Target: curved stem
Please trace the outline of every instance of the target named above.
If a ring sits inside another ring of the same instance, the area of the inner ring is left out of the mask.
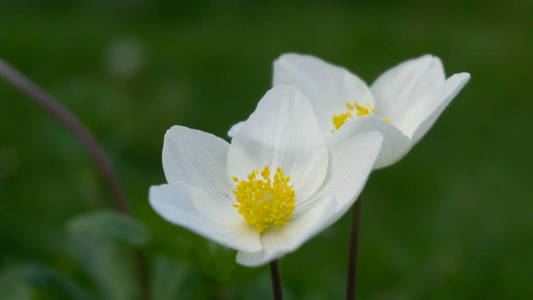
[[[150,298],[150,287],[149,283],[150,283],[148,275],[148,269],[147,265],[146,258],[143,253],[139,250],[137,249],[135,252],[135,257],[137,266],[140,285],[142,294],[141,296],[143,300],[149,300]]]
[[[360,220],[360,216],[362,197],[360,197],[354,204],[352,208],[351,226],[350,233],[350,237],[347,267],[346,297],[347,300],[352,300],[356,299],[356,290],[357,270],[358,248],[359,238]]]
[[[279,261],[275,260],[270,263],[271,274],[272,284],[274,299],[277,300],[283,300],[282,283],[281,279]]]
[[[96,164],[110,189],[116,204],[118,210],[125,214],[130,214],[129,207],[120,184],[117,176],[108,158],[102,148],[92,135],[77,119],[71,112],[52,97],[13,67],[0,58],[0,74],[6,81],[10,83],[58,120],[74,134],[77,139],[81,142]],[[137,250],[136,257],[139,275],[143,292],[144,299],[149,299],[148,278],[146,268],[146,261],[141,252]]]
[[[57,101],[19,72],[14,68],[0,58],[0,75],[19,90],[61,122],[64,126],[68,128],[84,146],[97,165],[99,169],[106,181],[112,193],[119,210],[124,213],[128,213],[129,209],[117,177],[107,157],[102,149],[87,129],[64,107]]]

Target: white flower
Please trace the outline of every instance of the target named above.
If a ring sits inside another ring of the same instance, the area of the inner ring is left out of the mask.
[[[383,146],[374,168],[380,168],[391,165],[401,159],[421,138],[430,128],[446,107],[470,79],[469,73],[457,73],[446,79],[440,58],[428,55],[405,61],[382,74],[369,88],[360,78],[341,67],[330,64],[313,56],[294,54],[284,54],[274,62],[273,85],[291,85],[303,91],[309,98],[323,133],[330,138],[337,135],[346,136],[372,130],[380,130],[384,136]],[[242,124],[238,122],[227,134],[233,136]]]
[[[208,133],[179,126],[175,126],[168,130],[165,136],[163,148],[163,168],[168,184],[150,187],[150,203],[157,213],[170,222],[183,226],[207,238],[238,251],[237,262],[247,266],[255,266],[263,264],[295,250],[307,240],[340,218],[353,203],[361,191],[380,151],[383,136],[377,131],[356,135],[334,142],[328,147],[307,97],[295,88],[278,85],[266,93],[259,103],[255,111],[243,125],[230,143]]]

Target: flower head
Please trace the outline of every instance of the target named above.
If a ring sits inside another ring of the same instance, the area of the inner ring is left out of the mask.
[[[266,165],[263,170],[259,173],[257,168],[248,175],[248,180],[238,180],[235,176],[234,181],[238,183],[233,191],[236,197],[237,204],[233,205],[248,223],[257,227],[257,231],[261,233],[267,228],[272,225],[277,225],[289,222],[291,216],[295,208],[295,193],[292,185],[289,184],[290,177],[285,177],[282,170],[278,167],[272,181],[270,174],[270,169]]]
[[[379,130],[384,136],[383,146],[374,168],[389,166],[399,160],[423,137],[446,107],[470,79],[469,73],[457,73],[446,79],[440,59],[430,55],[408,60],[386,71],[369,87],[361,79],[344,68],[330,64],[314,56],[294,54],[283,54],[274,63],[273,85],[290,85],[299,89],[308,96],[323,133],[328,140],[336,136],[348,136],[371,130]],[[227,133],[231,136],[241,127],[239,122]]]
[[[333,143],[328,147],[309,100],[298,89],[280,85],[268,91],[254,111],[229,143],[211,134],[175,125],[166,132],[163,148],[163,167],[168,184],[151,187],[149,197],[152,208],[168,221],[185,227],[225,246],[238,250],[237,261],[245,266],[254,266],[263,264],[295,250],[307,240],[337,220],[353,203],[362,189],[380,150],[383,136],[377,131],[359,134]]]

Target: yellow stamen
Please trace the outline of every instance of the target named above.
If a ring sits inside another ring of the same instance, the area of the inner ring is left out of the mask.
[[[354,105],[356,109],[356,114],[360,116],[368,115],[369,114],[373,114],[375,111],[374,107],[370,106],[368,102],[367,105],[367,107],[364,107],[360,105],[356,102],[354,102]]]
[[[361,105],[355,101],[353,103],[347,102],[346,105],[348,112],[343,113],[332,116],[332,121],[335,128],[330,131],[333,133],[345,124],[349,120],[353,118],[354,114],[358,116],[362,116],[371,114],[375,114],[375,108],[370,102],[366,102],[365,106]],[[388,123],[390,119],[386,117],[381,118]]]
[[[343,125],[350,119],[354,117],[353,116],[351,112],[347,112],[342,114],[334,115],[332,118],[333,123],[335,127],[331,132],[335,132],[337,130]]]
[[[236,197],[237,204],[233,205],[243,217],[250,225],[256,226],[258,232],[261,233],[269,226],[283,224],[288,222],[295,208],[295,193],[292,185],[289,185],[290,176],[284,176],[282,169],[277,168],[272,180],[270,176],[269,166],[265,166],[263,170],[259,173],[259,169],[253,170],[248,176],[248,180],[238,180],[235,176],[233,180],[238,183],[233,191]]]

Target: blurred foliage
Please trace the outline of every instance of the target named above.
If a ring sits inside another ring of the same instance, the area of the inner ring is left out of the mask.
[[[0,299],[31,299],[39,293],[39,289],[50,289],[54,291],[53,295],[57,298],[66,298],[85,300],[93,299],[90,295],[70,279],[61,274],[42,265],[34,263],[27,263],[12,268],[4,269],[0,276],[0,287],[2,292]]]
[[[87,236],[96,240],[104,240],[120,241],[133,246],[142,246],[149,238],[150,234],[146,228],[134,218],[119,213],[105,211],[107,212],[100,212],[92,213],[78,217],[68,223],[68,230],[73,233]]]
[[[533,147],[532,113],[533,4],[530,0],[410,2],[376,1],[193,1],[91,0],[63,1],[0,0],[0,56],[19,68],[71,109],[102,143],[118,171],[136,217],[145,225],[109,220],[123,232],[139,229],[150,237],[116,242],[116,231],[102,239],[86,233],[103,229],[88,219],[72,221],[73,217],[113,207],[107,187],[82,147],[63,127],[7,84],[0,82],[0,299],[137,299],[139,293],[131,242],[148,256],[153,299],[271,299],[268,268],[248,269],[234,263],[235,253],[162,220],[147,204],[148,186],[165,182],[160,160],[163,133],[172,125],[179,124],[208,131],[223,137],[232,124],[247,117],[270,84],[272,60],[287,51],[310,53],[345,66],[371,83],[381,72],[399,62],[428,52],[440,56],[449,74],[468,70],[473,78],[424,139],[400,163],[372,174],[364,194],[358,290],[361,299],[532,299],[533,239],[531,170]],[[287,299],[340,299],[344,291],[348,216],[281,261]],[[72,231],[73,222],[86,229]]]

